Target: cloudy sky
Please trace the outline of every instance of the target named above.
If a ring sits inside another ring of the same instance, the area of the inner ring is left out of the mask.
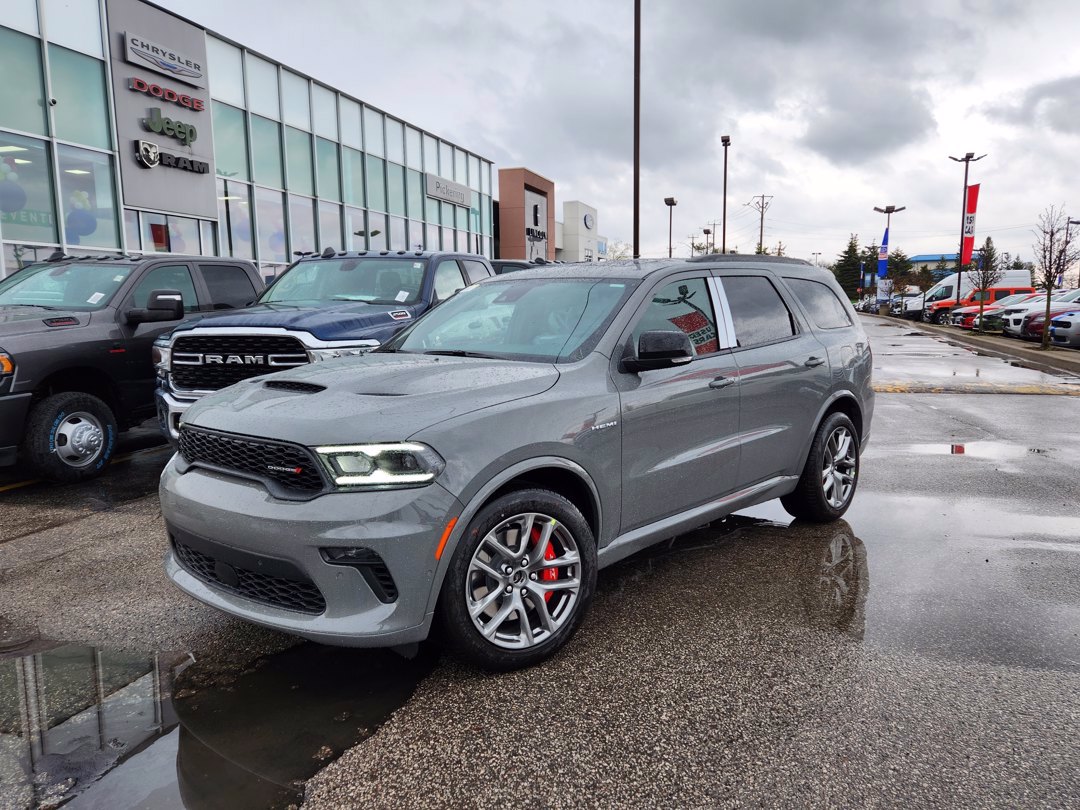
[[[880,240],[885,218],[871,209],[891,204],[908,208],[894,217],[891,243],[911,255],[954,250],[959,238],[963,167],[947,157],[988,153],[972,170],[970,183],[982,183],[976,241],[991,234],[999,248],[1031,260],[1032,226],[1047,204],[1063,204],[1080,218],[1080,9],[1065,0],[643,0],[641,254],[662,256],[667,250],[667,196],[675,196],[675,251],[688,254],[688,235],[722,216],[722,134],[730,134],[727,245],[751,252],[757,242],[758,214],[745,205],[756,195],[772,195],[765,219],[765,245],[785,244],[787,254],[832,261],[854,231],[863,243]],[[526,166],[556,182],[558,219],[563,201],[580,199],[599,208],[599,230],[610,239],[632,240],[632,136],[633,0],[554,0],[548,3],[484,0],[305,0],[157,0],[165,7],[494,160],[496,167]]]

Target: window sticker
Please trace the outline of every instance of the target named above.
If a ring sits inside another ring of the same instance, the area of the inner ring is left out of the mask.
[[[395,297],[396,302],[405,302],[409,297],[409,292],[402,289]]]
[[[125,276],[121,274],[120,274],[113,277],[113,282],[115,283],[119,283],[124,281]]]
[[[422,269],[424,263],[420,262],[414,262],[412,266],[413,266],[413,269]]]
[[[105,293],[97,292],[88,297],[87,303],[91,305],[95,305],[105,297]]]

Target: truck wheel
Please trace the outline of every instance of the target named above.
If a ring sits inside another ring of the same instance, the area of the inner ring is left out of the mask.
[[[97,397],[81,392],[66,392],[47,397],[33,406],[29,414],[22,450],[26,459],[39,476],[56,482],[74,482],[89,479],[99,474],[109,462],[114,452],[118,430],[116,419],[108,405]]]
[[[459,656],[487,670],[510,670],[532,665],[552,655],[569,640],[585,614],[596,584],[597,554],[591,529],[581,513],[568,499],[548,490],[532,489],[509,493],[484,507],[472,520],[451,561],[439,599],[439,615],[446,639]]]
[[[793,517],[819,523],[835,521],[845,513],[853,498],[857,486],[860,456],[859,436],[849,416],[835,411],[823,420],[817,431],[796,489],[780,499],[783,507]]]

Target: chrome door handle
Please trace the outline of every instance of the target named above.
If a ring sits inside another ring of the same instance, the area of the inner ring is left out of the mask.
[[[825,360],[816,356],[812,356],[805,361],[804,366],[811,368],[817,367],[823,365],[825,362]]]
[[[714,389],[721,389],[726,387],[735,383],[735,379],[720,376],[709,382],[709,388]]]

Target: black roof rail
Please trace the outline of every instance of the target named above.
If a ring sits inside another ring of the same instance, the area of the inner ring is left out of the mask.
[[[685,261],[697,263],[704,262],[751,262],[785,264],[812,266],[812,263],[806,260],[792,257],[781,257],[763,254],[718,254],[704,254],[685,259]]]

